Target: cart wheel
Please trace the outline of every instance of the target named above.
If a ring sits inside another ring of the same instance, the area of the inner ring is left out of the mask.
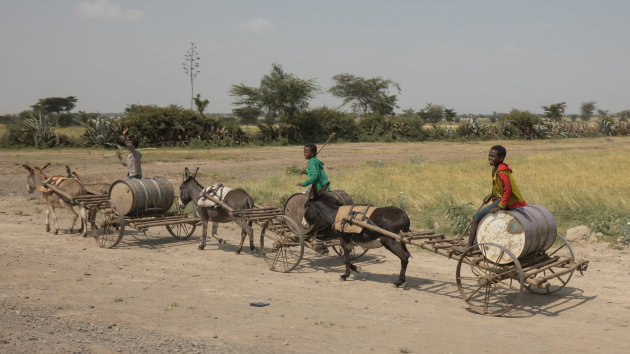
[[[173,237],[177,239],[182,240],[189,238],[194,232],[196,228],[196,224],[173,224],[171,225],[166,225],[166,228],[171,235]],[[174,203],[169,210],[169,214],[186,215],[192,217],[197,217],[196,213],[196,209],[191,202],[182,208],[180,207],[178,201],[178,197],[175,197]]]
[[[565,287],[573,275],[573,270],[571,272],[552,278],[547,281],[550,285],[547,289],[534,286],[527,284],[525,286],[530,292],[541,295],[550,294],[556,292]],[[556,238],[556,241],[552,247],[546,252],[549,257],[553,258],[557,257],[562,258],[567,258],[574,262],[575,260],[574,254],[571,247],[564,237],[558,234]],[[547,269],[537,275],[545,276],[552,275],[558,271],[565,269],[560,266]]]
[[[97,244],[103,248],[113,248],[120,242],[124,234],[124,230],[125,222],[124,217],[118,205],[113,200],[108,200],[92,211],[91,212],[90,219],[92,234]]]
[[[361,257],[367,253],[368,249],[360,246],[354,246],[351,252],[351,260],[353,260],[357,259]],[[331,247],[337,255],[342,256],[343,256],[343,252],[341,246],[337,245],[335,245]],[[358,247],[359,251],[356,251]]]
[[[492,243],[481,243],[468,248],[461,257],[457,265],[456,280],[460,294],[465,302],[469,304],[471,309],[483,315],[498,316],[506,313],[515,307],[518,302],[523,291],[524,279],[522,268],[520,263],[512,253],[500,245]],[[504,254],[512,258],[512,263],[501,265],[488,261],[485,255],[492,252],[499,254],[501,259]]]
[[[302,232],[295,222],[290,218],[284,215],[279,215],[265,223],[262,229],[260,239],[260,244],[261,254],[271,270],[279,272],[289,272],[297,266],[303,257],[304,249],[304,241]]]

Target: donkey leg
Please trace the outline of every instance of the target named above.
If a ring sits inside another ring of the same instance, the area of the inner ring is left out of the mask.
[[[81,219],[81,227],[79,231],[83,237],[87,237],[87,212],[85,207],[81,206],[79,208],[79,212]]]
[[[409,257],[410,257],[410,254],[406,248],[406,245],[398,243],[397,241],[392,238],[384,236],[380,238],[382,245],[391,252],[395,254],[400,259],[401,263],[401,267],[398,279],[394,282],[394,286],[406,288],[407,284],[405,275]]]
[[[345,268],[345,272],[340,278],[345,281],[350,275],[351,271],[354,266],[351,263],[351,256],[352,244],[348,242],[347,242],[341,238],[341,246],[343,250],[343,260],[346,267]],[[356,266],[354,270],[356,271]]]
[[[50,232],[50,208],[47,207],[46,211],[45,212],[45,226],[46,232]]]
[[[49,209],[52,215],[52,219],[55,225],[54,234],[57,235],[59,231],[59,226],[55,210],[52,206],[50,206]]]
[[[249,235],[250,245],[250,250],[253,252],[255,249],[254,243],[254,239],[253,228],[252,229],[253,222],[249,221],[247,225],[248,225],[247,231]]]
[[[202,217],[202,241],[200,245],[197,247],[201,250],[205,249],[207,236],[208,226],[208,220]]]
[[[73,229],[79,216],[78,215],[74,209],[73,206],[61,200],[60,199],[60,203],[64,209],[68,210],[72,215],[72,222],[68,229],[68,234],[72,234]]]
[[[213,238],[215,238],[221,247],[225,247],[227,244],[227,242],[221,238],[216,236],[217,235],[218,227],[218,222],[213,221],[212,226],[212,232],[211,234]]]

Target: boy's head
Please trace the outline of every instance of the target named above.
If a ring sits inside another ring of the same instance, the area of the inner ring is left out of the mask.
[[[304,147],[304,155],[305,159],[309,159],[317,155],[317,148],[315,144],[306,144]]]
[[[126,142],[126,146],[129,147],[138,148],[138,143],[139,145],[138,139],[134,138],[128,138]]]
[[[506,150],[503,146],[499,145],[494,145],[496,146],[492,146],[489,152],[488,158],[489,164],[495,167],[496,167],[501,163],[502,163],[506,155]]]
[[[494,150],[497,152],[498,156],[504,159],[506,156],[506,148],[501,145],[494,145],[496,146],[492,146],[490,150]]]

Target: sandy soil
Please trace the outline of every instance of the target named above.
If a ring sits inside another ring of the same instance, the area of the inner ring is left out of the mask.
[[[198,249],[200,230],[186,241],[172,239],[164,228],[153,228],[146,234],[129,231],[116,249],[101,249],[89,238],[65,234],[54,235],[44,231],[43,206],[25,191],[26,173],[11,157],[0,164],[0,329],[0,352],[245,352],[256,353],[279,352],[376,352],[380,353],[431,352],[627,352],[630,315],[629,252],[611,249],[605,244],[573,244],[578,258],[590,259],[590,266],[584,276],[575,275],[567,287],[556,294],[541,296],[525,292],[517,309],[500,318],[482,316],[468,310],[459,295],[455,281],[455,261],[415,248],[407,271],[409,286],[407,290],[392,287],[400,264],[395,257],[383,249],[373,250],[358,261],[364,271],[345,282],[338,281],[343,269],[341,259],[333,255],[321,256],[308,249],[298,269],[290,273],[271,272],[261,257],[247,249],[240,256],[234,253],[239,233],[233,225],[222,225],[218,231],[229,243],[223,250],[212,240],[203,252]],[[124,171],[115,164],[92,164],[78,155],[72,159],[93,181],[113,179]],[[159,171],[176,181],[183,165],[211,164],[207,161],[165,162],[147,162],[144,166],[149,175]],[[34,152],[22,154],[21,159],[38,163],[50,158],[57,163],[52,172],[61,173],[70,153],[47,156]],[[268,150],[272,153],[283,152],[276,168],[301,163],[290,159],[287,150]],[[419,151],[405,150],[382,155],[392,159],[408,159]],[[248,159],[239,164],[223,162],[226,173],[236,176]],[[362,164],[375,157],[370,153],[362,158],[353,157],[348,163]],[[70,219],[67,213],[59,211],[61,227],[65,229]],[[267,307],[252,307],[251,302],[269,303]]]

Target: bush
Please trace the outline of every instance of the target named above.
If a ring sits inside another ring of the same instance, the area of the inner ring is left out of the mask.
[[[178,106],[158,107],[154,105],[132,105],[126,109],[127,116],[120,121],[121,126],[129,128],[128,136],[137,138],[142,146],[172,146],[189,144],[192,138],[205,141],[210,145],[219,146],[227,146],[249,142],[249,138],[235,122],[225,125],[216,118],[199,114],[193,111],[184,109]]]
[[[542,123],[541,119],[536,115],[528,111],[521,111],[514,108],[511,112],[503,116],[501,121],[510,125],[516,129],[517,136],[527,139],[531,139],[538,136],[536,126]]]
[[[298,144],[309,143],[315,143],[325,141],[331,133],[335,133],[337,138],[349,141],[353,141],[358,140],[357,127],[354,121],[354,116],[349,114],[325,107],[318,108],[302,112],[291,118],[287,119],[287,122],[296,128],[296,134],[289,142]]]

